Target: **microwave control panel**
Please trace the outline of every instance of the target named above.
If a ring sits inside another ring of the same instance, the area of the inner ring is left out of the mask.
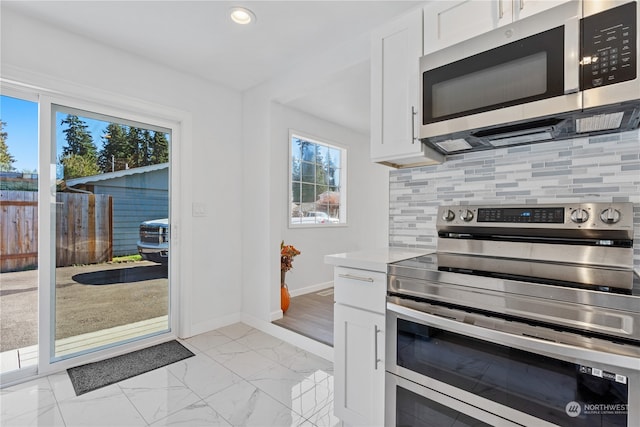
[[[637,2],[631,2],[582,19],[582,89],[589,89],[635,79],[637,72],[637,50],[636,41],[638,28],[636,20],[637,14]]]

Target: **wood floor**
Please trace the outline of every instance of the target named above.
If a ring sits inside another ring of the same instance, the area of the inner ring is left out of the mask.
[[[272,323],[279,326],[333,347],[333,311],[334,299],[333,288],[327,289],[291,298],[290,307],[281,319],[275,321]]]

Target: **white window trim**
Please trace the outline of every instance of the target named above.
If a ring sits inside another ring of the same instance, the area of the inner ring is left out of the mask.
[[[288,172],[287,181],[288,185],[286,215],[287,228],[292,229],[321,228],[326,229],[340,227],[348,227],[348,201],[347,197],[348,189],[347,177],[348,153],[348,148],[344,145],[325,138],[314,136],[304,132],[293,129],[289,129],[288,136]],[[293,136],[302,139],[321,145],[329,145],[341,150],[340,169],[340,223],[328,224],[299,224],[291,223],[291,204],[293,199],[292,184],[292,140]]]

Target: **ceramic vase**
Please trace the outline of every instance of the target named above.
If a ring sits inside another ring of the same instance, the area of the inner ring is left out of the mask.
[[[281,308],[284,314],[288,309],[290,304],[290,295],[288,289],[288,288],[285,282],[285,278],[286,272],[282,271],[281,272]]]

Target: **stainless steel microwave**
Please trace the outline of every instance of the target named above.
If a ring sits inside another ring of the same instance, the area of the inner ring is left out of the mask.
[[[420,61],[422,87],[420,140],[445,155],[567,138],[582,135],[617,132],[638,128],[640,121],[640,85],[637,49],[639,44],[638,25],[640,17],[637,1],[566,1],[542,13],[517,21],[474,38],[422,57]]]

